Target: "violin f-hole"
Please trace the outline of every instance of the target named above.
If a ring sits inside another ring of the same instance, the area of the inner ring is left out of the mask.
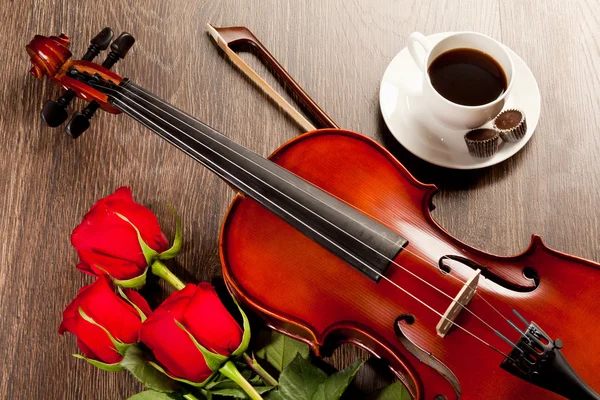
[[[443,255],[438,262],[438,267],[443,274],[449,274],[452,272],[452,268],[448,261],[452,261],[460,263],[470,268],[475,272],[477,270],[481,270],[481,276],[505,288],[518,292],[532,292],[540,285],[540,277],[536,270],[529,266],[523,269],[523,276],[532,281],[533,286],[524,286],[516,284],[501,277],[492,272],[488,267],[465,257],[456,255]]]
[[[430,366],[443,376],[451,386],[457,397],[460,397],[461,391],[461,387],[457,377],[451,370],[430,352],[422,348],[411,341],[403,329],[418,322],[415,316],[409,313],[405,313],[400,315],[394,322],[394,331],[398,339],[406,349],[420,361]]]
[[[540,281],[540,277],[536,270],[529,266],[524,268],[523,272],[523,276],[528,279],[532,280],[534,282],[536,289],[539,285]]]

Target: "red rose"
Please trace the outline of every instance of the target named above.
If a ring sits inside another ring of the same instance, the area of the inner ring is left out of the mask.
[[[154,311],[153,315],[144,322],[140,331],[140,341],[152,350],[157,361],[170,375],[197,383],[205,381],[213,372],[187,332],[191,334],[197,342],[211,352],[226,356],[237,350],[242,341],[243,331],[236,321],[227,311],[216,294],[213,287],[207,283],[202,283],[198,285],[189,284],[179,291],[174,293]],[[187,331],[178,326],[175,321],[179,322]]]
[[[111,195],[97,201],[71,235],[71,242],[76,249],[80,259],[77,268],[89,274],[96,276],[106,273],[116,280],[127,280],[135,278],[141,275],[147,270],[148,264],[138,238],[137,228],[143,241],[156,252],[161,253],[169,248],[168,242],[161,230],[156,216],[147,208],[134,201],[130,188],[122,186]]]
[[[140,328],[142,323],[140,314],[132,305],[114,292],[112,283],[106,275],[99,277],[95,282],[82,288],[75,299],[67,306],[63,313],[63,320],[59,329],[59,333],[70,332],[77,337],[77,343],[82,352],[87,358],[109,364],[119,363],[123,357],[118,352],[109,334],[117,341],[127,344],[137,343]],[[125,289],[124,291],[128,299],[134,304],[148,317],[151,313],[150,307],[140,294],[133,290]],[[88,320],[81,314],[80,309],[87,316]],[[90,317],[94,322],[89,321]]]

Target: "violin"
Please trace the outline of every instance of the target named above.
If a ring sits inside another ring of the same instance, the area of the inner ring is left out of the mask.
[[[111,43],[113,32],[107,28],[94,38],[82,60],[72,60],[67,36],[35,36],[26,48],[33,64],[31,74],[40,79],[44,74],[68,91],[58,100],[45,103],[41,117],[52,127],[67,121],[66,104],[76,96],[91,103],[68,123],[67,131],[75,138],[89,128],[89,120],[97,109],[133,118],[218,175],[239,191],[225,217],[220,236],[220,254],[225,282],[232,295],[262,317],[270,327],[309,344],[316,355],[323,355],[342,342],[352,343],[385,360],[415,399],[600,399],[600,300],[595,291],[600,285],[600,264],[547,248],[539,236],[533,235],[529,248],[519,255],[504,258],[474,248],[449,235],[430,215],[436,187],[416,180],[393,155],[376,142],[360,134],[337,128],[315,129],[284,144],[267,159],[238,144],[140,86],[110,70],[135,42],[126,32]],[[91,60],[110,45],[110,54],[101,66]]]

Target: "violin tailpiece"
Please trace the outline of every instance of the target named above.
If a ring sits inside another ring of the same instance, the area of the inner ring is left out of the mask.
[[[560,339],[552,340],[535,322],[530,322],[528,327],[506,359],[502,362],[501,367],[512,374],[526,381],[549,390],[570,399],[582,399],[599,400],[600,396],[588,385],[582,379],[571,366],[561,351],[563,344]]]

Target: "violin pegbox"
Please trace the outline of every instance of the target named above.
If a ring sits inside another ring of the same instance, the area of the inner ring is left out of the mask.
[[[71,137],[76,138],[89,128],[89,121],[98,108],[116,114],[120,112],[108,102],[108,96],[89,84],[90,80],[82,79],[77,77],[94,77],[118,86],[123,79],[109,70],[118,60],[124,58],[136,40],[128,33],[124,32],[111,44],[114,32],[109,28],[105,28],[91,40],[87,51],[81,60],[71,60],[72,53],[69,49],[70,41],[66,35],[52,36],[48,37],[36,35],[26,47],[28,53],[33,66],[29,72],[38,79],[46,75],[67,90],[58,100],[48,100],[44,105],[41,111],[41,118],[49,127],[57,127],[66,121],[68,117],[66,107],[76,96],[90,103],[84,110],[75,114],[65,129]],[[102,51],[107,49],[110,45],[111,51],[101,66],[91,61]]]

